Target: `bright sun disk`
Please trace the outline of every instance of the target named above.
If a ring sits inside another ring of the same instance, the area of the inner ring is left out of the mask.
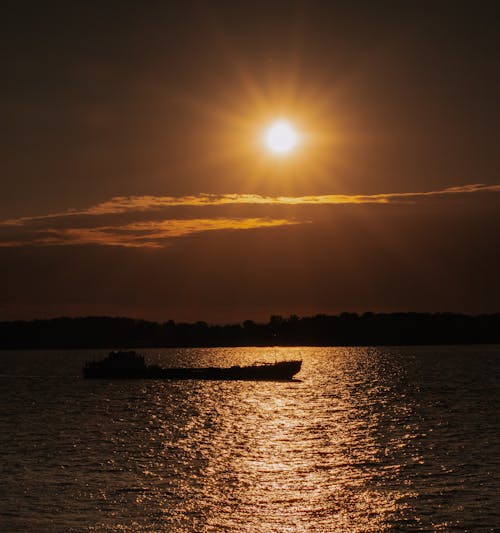
[[[280,119],[273,122],[266,131],[265,136],[265,143],[267,148],[272,152],[276,154],[286,154],[292,151],[297,145],[299,141],[299,136],[294,128],[288,121]]]

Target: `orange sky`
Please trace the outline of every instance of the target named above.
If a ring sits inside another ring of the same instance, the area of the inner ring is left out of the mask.
[[[498,8],[495,2],[461,3],[444,1],[432,6],[409,2],[257,2],[243,6],[230,2],[141,3],[108,1],[104,4],[55,2],[43,7],[34,2],[6,9],[2,38],[2,110],[0,244],[0,320],[66,315],[125,315],[139,318],[222,321],[265,319],[271,314],[355,311],[453,311],[475,313],[498,311],[500,199],[499,128]],[[263,129],[275,117],[287,117],[300,131],[302,142],[289,156],[275,157],[262,147]]]

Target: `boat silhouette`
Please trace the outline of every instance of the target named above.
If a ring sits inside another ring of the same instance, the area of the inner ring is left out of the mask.
[[[302,362],[301,360],[280,361],[272,363],[255,363],[251,365],[243,366],[236,365],[229,367],[195,367],[163,368],[157,365],[147,365],[143,356],[134,351],[112,351],[105,359],[98,361],[90,361],[85,364],[82,370],[84,379],[161,379],[184,380],[192,379],[205,380],[292,380],[294,375],[300,371]]]

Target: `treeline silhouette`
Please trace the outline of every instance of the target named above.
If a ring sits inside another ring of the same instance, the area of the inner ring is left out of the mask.
[[[153,347],[200,347],[296,345],[315,346],[411,345],[500,343],[500,314],[479,315],[475,316],[447,313],[365,313],[361,315],[354,313],[343,313],[333,316],[321,314],[310,317],[300,317],[293,315],[286,318],[276,315],[270,317],[269,323],[258,323],[248,320],[241,324],[209,325],[203,321],[192,323],[176,323],[172,320],[162,323],[126,318],[98,317],[70,318],[66,317],[44,320],[0,322],[0,349],[43,349]]]

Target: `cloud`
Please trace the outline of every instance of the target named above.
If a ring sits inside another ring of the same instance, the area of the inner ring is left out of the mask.
[[[500,192],[500,185],[470,184],[429,191],[359,195],[268,196],[252,194],[201,194],[177,197],[163,196],[119,196],[80,210],[72,209],[61,212],[38,216],[26,216],[0,221],[0,247],[16,247],[30,245],[46,246],[83,245],[117,246],[135,248],[159,248],[168,245],[169,240],[207,231],[242,230],[302,224],[310,221],[293,218],[252,217],[254,218],[216,216],[172,218],[168,215],[169,208],[188,208],[192,215],[193,208],[220,207],[239,205],[268,207],[289,206],[315,206],[357,204],[391,204],[414,203],[426,198]]]
[[[132,248],[161,248],[167,245],[168,240],[202,232],[226,230],[243,230],[265,228],[290,225],[299,223],[299,221],[282,219],[250,218],[214,218],[210,219],[175,219],[159,221],[135,222],[123,225],[109,226],[69,228],[57,228],[49,227],[42,229],[36,229],[30,234],[26,234],[22,240],[12,240],[6,239],[0,242],[0,247],[14,247],[30,245],[47,246],[82,245],[118,246]]]
[[[285,196],[268,196],[253,194],[211,194],[203,193],[178,197],[145,195],[141,196],[118,196],[81,210],[71,209],[62,212],[37,216],[27,216],[4,220],[0,222],[2,226],[18,226],[40,221],[65,217],[115,215],[124,213],[153,211],[171,207],[196,207],[238,205],[265,205],[274,206],[297,205],[381,204],[416,201],[420,198],[436,196],[447,196],[489,192],[500,192],[500,185],[468,184],[448,188],[429,191],[385,193],[366,195],[331,194],[327,195]]]

